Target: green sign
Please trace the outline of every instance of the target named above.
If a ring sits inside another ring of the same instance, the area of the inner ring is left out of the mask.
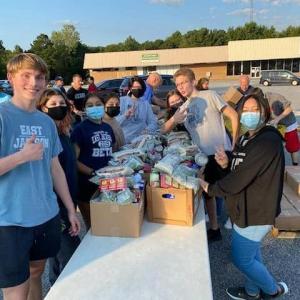
[[[159,54],[155,53],[151,53],[147,54],[142,54],[141,62],[143,63],[143,62],[147,63],[152,62],[150,63],[155,62],[159,62]]]

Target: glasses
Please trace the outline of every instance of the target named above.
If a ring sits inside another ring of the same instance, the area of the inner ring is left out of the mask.
[[[183,86],[189,83],[189,81],[184,81],[182,82],[176,83],[176,87],[178,88]]]

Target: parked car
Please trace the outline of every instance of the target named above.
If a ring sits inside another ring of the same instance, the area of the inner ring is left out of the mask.
[[[260,84],[262,84],[266,86],[273,84],[290,84],[294,86],[295,86],[300,84],[300,78],[291,72],[287,70],[266,70],[261,72]]]
[[[107,94],[113,92],[120,94],[119,93],[119,89],[121,84],[123,80],[122,78],[117,78],[119,79],[110,79],[102,81],[96,84],[98,94]]]
[[[173,80],[173,76],[171,75],[161,75],[162,79],[162,84],[158,88],[154,90],[154,95],[161,99],[166,99],[166,95],[167,95],[169,91],[176,88],[175,84]],[[120,92],[119,90],[120,96],[122,96],[127,95],[128,91],[128,86],[130,78],[132,78],[132,76],[128,76],[130,77],[124,77],[124,78],[120,86]],[[145,82],[148,76],[149,75],[139,75]]]
[[[3,92],[12,96],[13,94],[13,89],[8,80],[0,80],[0,86],[3,90]]]

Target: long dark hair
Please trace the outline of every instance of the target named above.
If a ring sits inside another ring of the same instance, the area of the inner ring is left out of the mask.
[[[49,88],[45,90],[44,90],[37,103],[36,107],[41,111],[42,111],[42,107],[46,106],[46,104],[52,96],[60,96],[64,99],[68,109],[65,118],[57,123],[57,125],[58,133],[68,135],[70,131],[71,127],[72,124],[74,120],[72,114],[72,110],[73,106],[62,92],[59,90],[55,88]]]
[[[238,111],[239,119],[241,118],[241,114],[242,114],[245,103],[248,99],[253,98],[256,102],[258,106],[260,114],[261,117],[262,115],[262,111],[264,119],[262,125],[262,126],[266,125],[269,121],[271,116],[271,112],[268,100],[265,98],[263,93],[261,89],[257,88],[256,87],[253,91],[244,98],[240,106]]]

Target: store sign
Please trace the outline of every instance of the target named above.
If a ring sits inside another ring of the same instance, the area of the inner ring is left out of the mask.
[[[146,54],[142,54],[141,61],[143,63],[155,63],[159,62],[159,54],[155,53],[150,53]]]

